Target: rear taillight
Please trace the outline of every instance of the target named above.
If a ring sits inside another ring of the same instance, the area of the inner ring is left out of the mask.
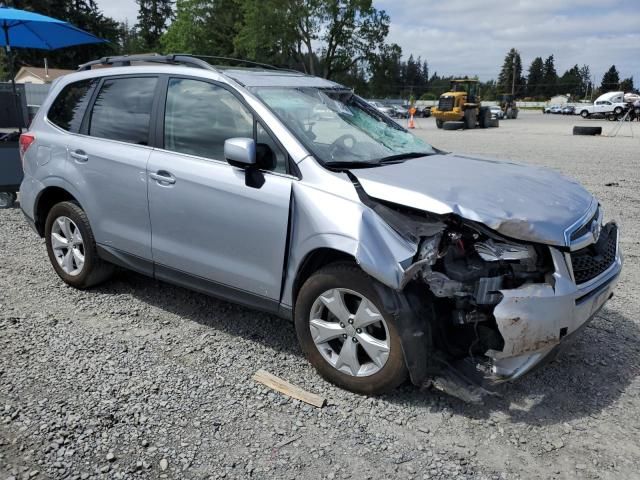
[[[24,172],[24,162],[25,154],[29,147],[35,140],[35,135],[31,133],[24,133],[20,135],[19,142],[19,151],[22,163],[23,170]]]

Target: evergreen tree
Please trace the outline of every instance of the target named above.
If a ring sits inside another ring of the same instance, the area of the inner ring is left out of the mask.
[[[608,71],[604,74],[600,88],[600,93],[606,93],[610,91],[615,91],[619,89],[619,85],[620,81],[619,74],[615,66],[616,65],[612,65]]]
[[[159,49],[160,45],[160,39],[166,28],[167,23],[173,18],[173,0],[135,0],[139,7],[138,14],[138,23],[136,26],[142,41],[143,48],[150,51],[155,51]]]
[[[585,64],[580,68],[581,86],[581,94],[585,97],[591,92],[593,87],[591,77],[590,67]]]
[[[523,88],[525,81],[522,75],[522,63],[520,54],[516,49],[512,48],[506,55],[502,68],[498,77],[498,83],[503,93],[511,93],[513,88],[516,96],[521,96],[523,92]]]
[[[582,88],[582,80],[580,72],[580,69],[577,64],[570,69],[566,71],[558,81],[558,85],[560,93],[568,94],[575,98],[581,96]]]
[[[528,76],[527,81],[527,95],[531,97],[537,97],[543,94],[544,90],[543,86],[544,70],[544,65],[542,57],[536,57],[532,62],[529,68]]]
[[[620,90],[626,93],[633,93],[636,91],[634,87],[634,85],[633,76],[626,78],[621,81],[619,87]]]
[[[554,60],[554,56],[550,55],[544,62],[543,69],[543,75],[542,82],[543,86],[542,91],[546,96],[550,97],[557,94],[557,86],[558,78],[555,67]]]

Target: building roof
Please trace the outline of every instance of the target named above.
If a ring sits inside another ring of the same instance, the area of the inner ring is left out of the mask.
[[[62,76],[74,72],[72,70],[49,68],[48,69],[36,67],[26,67],[22,66],[15,76],[16,80],[24,74],[29,74],[36,77],[40,79],[44,82],[50,82]]]

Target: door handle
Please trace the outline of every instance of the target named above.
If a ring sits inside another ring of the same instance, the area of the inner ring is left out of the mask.
[[[154,180],[161,184],[172,185],[176,183],[176,178],[168,172],[163,170],[157,171],[159,172],[149,174],[149,177]]]
[[[74,150],[76,151],[71,151],[69,152],[70,156],[80,163],[89,161],[88,160],[88,155],[82,150]]]

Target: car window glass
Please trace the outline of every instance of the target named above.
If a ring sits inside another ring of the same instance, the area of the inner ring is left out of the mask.
[[[166,101],[164,129],[164,149],[224,161],[224,141],[236,137],[253,138],[253,114],[228,90],[210,83],[196,80],[174,78],[169,81]]]
[[[149,125],[157,78],[151,77],[107,79],[103,84],[94,103],[89,124],[89,135],[97,137],[110,139],[142,145],[147,145],[149,134]]]
[[[98,81],[95,78],[72,83],[64,87],[53,103],[48,112],[47,116],[50,121],[61,128],[69,131],[76,132],[79,130],[83,115],[90,98],[92,89]]]
[[[261,149],[264,145],[266,153],[264,154],[270,157],[265,164],[265,169],[272,170],[282,173],[286,173],[286,166],[287,156],[277,144],[271,136],[258,121],[257,126],[256,134],[257,152],[258,154],[262,153]]]

